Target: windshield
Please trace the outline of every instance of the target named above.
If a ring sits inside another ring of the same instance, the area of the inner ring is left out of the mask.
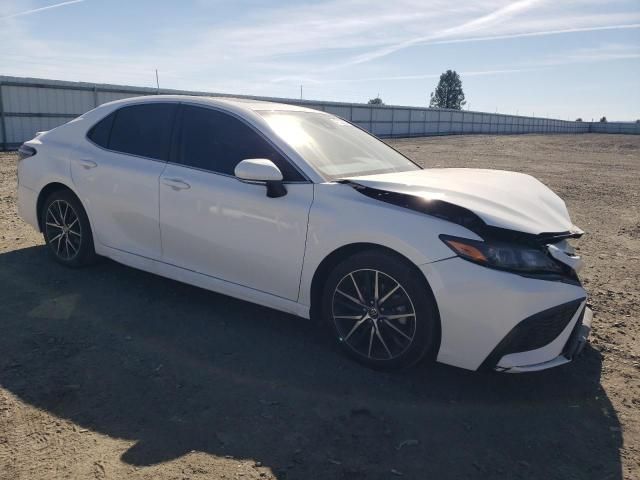
[[[297,153],[323,176],[330,180],[346,177],[417,170],[421,168],[381,141],[345,121],[331,115],[320,113],[292,111],[261,111],[259,112],[276,134],[291,146]]]

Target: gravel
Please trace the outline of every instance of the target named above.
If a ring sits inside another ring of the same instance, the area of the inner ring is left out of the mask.
[[[574,222],[587,232],[576,244],[588,264],[582,274],[595,314],[591,343],[577,361],[554,370],[526,375],[482,374],[439,365],[426,365],[396,373],[379,373],[362,368],[341,357],[320,327],[290,316],[104,261],[88,269],[68,270],[49,261],[39,235],[21,221],[15,212],[16,156],[0,153],[0,479],[125,478],[155,479],[200,478],[357,479],[486,478],[604,479],[639,478],[640,466],[640,136],[586,135],[468,136],[397,140],[391,144],[425,166],[481,167],[521,171],[538,177],[566,200]]]

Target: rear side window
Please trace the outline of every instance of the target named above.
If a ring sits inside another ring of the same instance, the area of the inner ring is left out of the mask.
[[[173,120],[177,109],[177,104],[150,103],[146,104],[124,107],[115,112],[115,117],[112,121],[113,125],[110,129],[110,135],[107,148],[124,153],[166,161],[168,158]],[[99,137],[98,130],[102,130],[102,126],[94,133]],[[100,122],[95,128],[100,126]]]
[[[91,128],[88,134],[88,138],[93,142],[98,145],[104,148],[108,148],[109,138],[111,130],[115,116],[115,112],[109,115],[95,125]]]
[[[242,160],[254,158],[264,158],[272,160],[282,172],[284,181],[300,181],[304,179],[298,171],[290,164],[288,160],[260,135],[241,121],[227,114],[210,109],[191,106],[183,106],[181,140],[178,147],[177,161],[181,164],[202,169],[234,176],[235,166]]]

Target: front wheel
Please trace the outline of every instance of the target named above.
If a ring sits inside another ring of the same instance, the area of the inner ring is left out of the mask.
[[[92,234],[88,218],[85,211],[80,202],[70,191],[60,190],[54,192],[47,197],[40,212],[43,235],[50,253],[56,261],[66,266],[75,267],[80,267],[94,262],[96,255],[94,249]]]
[[[413,365],[427,355],[433,358],[439,343],[439,320],[435,301],[429,288],[414,267],[403,259],[380,251],[372,250],[355,255],[347,259],[334,268],[326,282],[323,297],[323,314],[341,348],[349,355],[361,363],[374,368],[400,368]]]

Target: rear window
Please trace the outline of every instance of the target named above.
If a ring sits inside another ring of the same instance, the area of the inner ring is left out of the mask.
[[[177,104],[163,103],[151,103],[140,105],[135,105],[121,108],[96,124],[89,132],[88,137],[96,144],[118,152],[166,161],[168,159],[172,127],[175,115]]]

